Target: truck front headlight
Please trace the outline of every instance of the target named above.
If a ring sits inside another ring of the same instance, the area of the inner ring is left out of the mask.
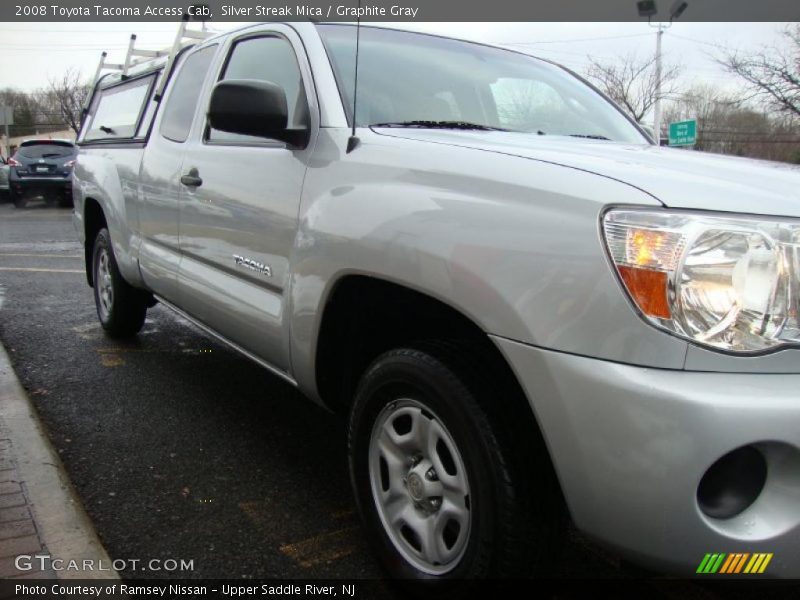
[[[782,345],[800,344],[800,322],[798,318],[798,269],[800,254],[800,221],[740,216],[730,217],[699,213],[621,209],[612,209],[604,214],[603,232],[611,259],[628,294],[641,313],[649,322],[672,333],[706,346],[733,352],[756,352]]]

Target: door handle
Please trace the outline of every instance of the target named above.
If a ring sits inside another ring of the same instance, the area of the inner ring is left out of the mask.
[[[191,168],[186,175],[181,176],[180,181],[182,184],[188,187],[198,187],[202,185],[202,180],[199,176],[199,171],[195,168]]]

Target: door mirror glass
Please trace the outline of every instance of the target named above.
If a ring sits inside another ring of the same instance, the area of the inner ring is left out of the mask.
[[[296,144],[298,131],[288,129],[288,110],[286,94],[281,86],[272,82],[256,80],[233,80],[229,79],[218,82],[212,91],[208,114],[209,125],[215,130],[244,135],[275,139]]]

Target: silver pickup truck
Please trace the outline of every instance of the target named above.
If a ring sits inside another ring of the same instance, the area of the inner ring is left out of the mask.
[[[102,326],[111,337],[135,336],[154,302],[170,307],[328,408],[348,415],[351,483],[368,537],[391,577],[439,580],[546,573],[569,523],[636,564],[684,575],[718,570],[798,577],[800,569],[800,170],[790,166],[655,147],[646,133],[597,90],[561,66],[509,50],[424,34],[362,26],[356,64],[356,26],[294,23],[250,26],[207,39],[169,61],[155,61],[98,82],[85,119],[74,176],[74,224],[85,247],[86,269]]]

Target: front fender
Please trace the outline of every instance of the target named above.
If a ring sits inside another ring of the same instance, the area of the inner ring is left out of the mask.
[[[347,131],[324,129],[305,184],[299,229],[291,263],[293,267],[289,307],[293,373],[304,391],[316,397],[315,376],[316,343],[326,302],[339,279],[354,273],[386,279],[439,299],[468,317],[486,333],[550,349],[641,365],[681,369],[686,353],[686,343],[655,331],[635,315],[608,265],[599,232],[599,218],[604,207],[611,203],[660,206],[650,195],[618,181],[551,163],[471,149],[375,135],[368,130],[359,133],[362,145],[350,154],[344,153]]]

